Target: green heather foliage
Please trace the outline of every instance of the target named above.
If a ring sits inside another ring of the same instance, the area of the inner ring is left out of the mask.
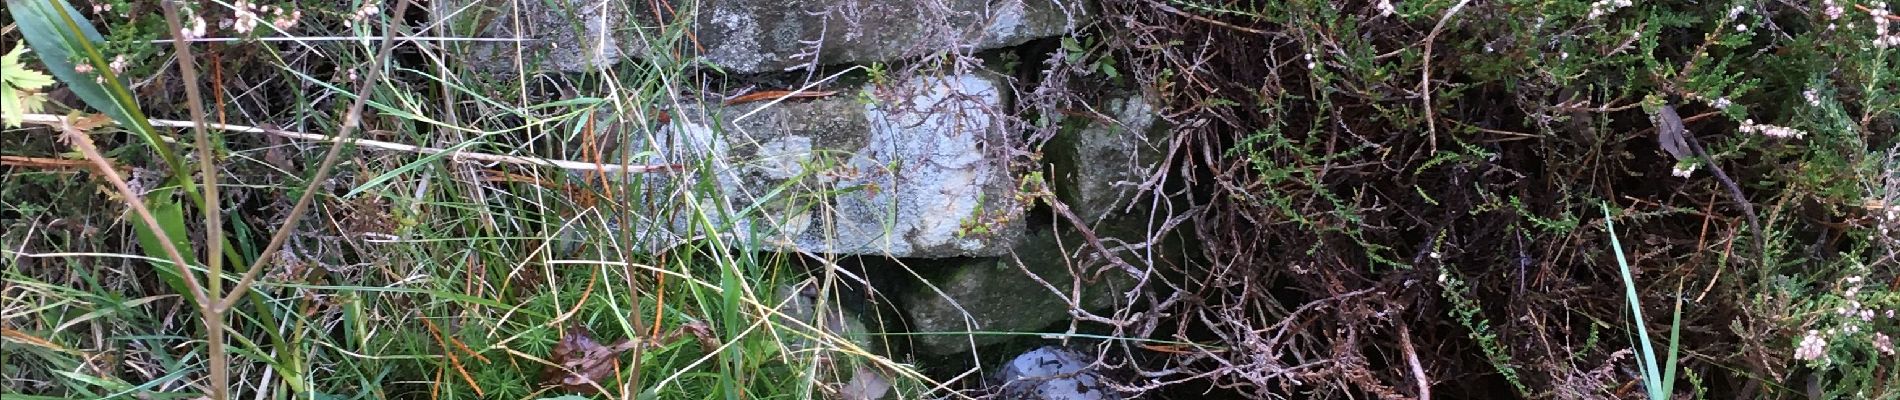
[[[1900,25],[1887,2],[1852,0],[1752,1],[1505,0],[1231,1],[1174,0],[1162,12],[1131,12],[1164,33],[1133,37],[1131,48],[1165,48],[1164,56],[1132,50],[1120,70],[1171,95],[1181,121],[1205,120],[1210,132],[1182,131],[1228,157],[1208,164],[1223,185],[1211,214],[1245,214],[1210,243],[1261,243],[1227,247],[1234,265],[1290,265],[1243,278],[1294,285],[1303,295],[1277,297],[1288,307],[1358,289],[1395,290],[1385,301],[1434,309],[1451,320],[1435,323],[1445,362],[1427,365],[1441,390],[1487,398],[1509,392],[1529,398],[1594,398],[1615,391],[1630,379],[1593,372],[1610,366],[1653,373],[1642,390],[1654,399],[1693,394],[1748,397],[1897,398],[1900,361],[1888,351],[1900,320],[1889,316],[1896,277],[1895,159],[1900,143]],[[1398,367],[1335,382],[1361,391],[1410,393],[1412,374]],[[1679,159],[1664,151],[1657,127],[1666,112],[1677,112],[1697,151]],[[1589,217],[1601,203],[1610,203],[1629,262],[1619,266],[1605,222]],[[1369,359],[1403,353],[1345,333],[1325,336],[1325,349],[1352,342],[1382,349],[1360,353]],[[1393,320],[1316,325],[1310,332],[1378,332]],[[1634,318],[1632,307],[1650,317],[1680,308],[1680,325]],[[1640,344],[1680,327],[1683,342]],[[1437,277],[1439,288],[1417,294],[1411,283]],[[1812,346],[1818,355],[1797,352],[1809,335]],[[1760,227],[1743,217],[1751,207]],[[1405,321],[1416,335],[1421,321]]]

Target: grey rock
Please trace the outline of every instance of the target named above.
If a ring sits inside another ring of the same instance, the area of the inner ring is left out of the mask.
[[[1110,97],[1099,111],[1114,120],[1108,121],[1082,120],[1069,121],[1073,125],[1081,125],[1079,129],[1066,129],[1055,137],[1048,146],[1048,153],[1056,174],[1052,182],[1059,198],[1080,217],[1092,224],[1120,213],[1136,200],[1140,185],[1154,174],[1166,155],[1165,124],[1157,118],[1155,106],[1144,96],[1128,94]]]
[[[809,65],[857,64],[884,61],[970,47],[980,50],[1012,46],[1037,38],[1061,35],[1083,22],[1088,15],[1080,0],[895,0],[847,0],[807,1],[759,0],[710,0],[701,4],[696,32],[705,60],[734,72],[747,73],[784,70]]]
[[[975,74],[920,78],[887,87],[866,87],[819,100],[707,107],[679,112],[673,123],[656,134],[657,139],[634,152],[647,151],[650,163],[709,163],[715,173],[642,179],[661,204],[693,204],[718,225],[730,241],[759,239],[767,250],[930,258],[1004,255],[1023,231],[1015,181],[1001,152],[1002,126],[995,115],[1002,112],[1005,94],[997,80]],[[695,218],[678,216],[642,221],[637,228],[656,250],[692,237]],[[709,195],[705,187],[716,187],[719,195]]]
[[[1104,378],[1087,367],[1092,363],[1081,353],[1057,347],[1042,347],[1020,355],[1004,366],[1000,374],[1002,398],[1029,400],[1120,400],[1122,395],[1103,384]]]
[[[930,285],[902,294],[905,314],[914,332],[1042,332],[1071,318],[1069,303],[1063,299],[1079,291],[1078,304],[1092,313],[1114,308],[1123,292],[1133,287],[1133,279],[1118,270],[1092,275],[1084,271],[1079,287],[1071,268],[1089,268],[1070,261],[1063,249],[1074,252],[1083,244],[1079,238],[1066,237],[1059,244],[1054,233],[1039,231],[1026,236],[1016,248],[1014,257],[984,258],[965,260],[940,268]],[[970,351],[972,346],[988,346],[1021,337],[1006,335],[927,334],[915,336],[913,342],[918,353],[944,355]],[[1025,269],[1062,292],[1061,297],[1025,273]]]
[[[437,15],[449,15],[454,34],[498,38],[516,37],[516,10],[522,16],[520,37],[535,39],[522,54],[546,56],[547,67],[562,71],[583,71],[617,62],[623,55],[644,56],[673,48],[656,49],[646,43],[667,34],[653,16],[692,13],[688,48],[698,49],[703,60],[737,73],[779,71],[809,65],[861,64],[930,54],[938,51],[1000,48],[1067,33],[1091,16],[1084,0],[836,0],[814,1],[756,0],[704,0],[697,2],[674,2],[677,9],[657,11],[646,1],[604,2],[585,0],[514,1],[500,0],[457,0],[437,2]],[[514,43],[474,43],[467,46],[472,60],[492,70],[513,70]]]
[[[628,15],[621,2],[605,2],[593,0],[453,0],[433,2],[434,12],[448,24],[451,36],[469,36],[485,38],[517,38],[530,40],[519,42],[478,42],[466,44],[461,55],[466,65],[492,72],[515,71],[517,58],[532,69],[538,62],[542,68],[567,72],[588,71],[612,65],[623,58],[622,48],[629,37],[615,29],[626,24]]]

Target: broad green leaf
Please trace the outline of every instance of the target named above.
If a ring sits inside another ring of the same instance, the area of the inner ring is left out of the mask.
[[[187,258],[186,262],[196,262],[191,259],[195,253],[190,243],[184,213],[181,205],[171,198],[172,189],[163,189],[152,192],[147,198],[147,206],[165,234],[177,248],[181,255]],[[142,250],[148,257],[163,260],[172,260],[162,247],[162,243],[144,222],[135,222],[130,224],[134,227]],[[155,270],[164,282],[178,293],[188,295],[190,292],[182,277],[178,275],[176,267],[155,264]]]

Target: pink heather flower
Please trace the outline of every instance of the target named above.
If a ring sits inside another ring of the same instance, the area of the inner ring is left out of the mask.
[[[363,6],[357,10],[345,21],[346,27],[353,26],[354,22],[366,20],[372,16],[379,14],[381,10],[374,2],[366,2]]]
[[[1873,343],[1875,348],[1882,353],[1891,356],[1896,354],[1891,338],[1883,333],[1873,333]]]
[[[1821,336],[1820,331],[1810,330],[1801,342],[1795,353],[1795,358],[1799,360],[1810,361],[1820,360],[1824,357],[1827,343]]]
[[[109,65],[109,68],[116,74],[120,74],[124,72],[129,65],[128,60],[122,55],[116,55]]]
[[[291,10],[287,12],[280,8],[272,7],[275,8],[275,17],[273,20],[272,25],[280,30],[287,30],[295,26],[300,20],[302,15],[300,10]]]

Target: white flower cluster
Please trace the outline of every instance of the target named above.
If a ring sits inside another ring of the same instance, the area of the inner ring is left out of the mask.
[[[233,4],[234,12],[234,20],[227,20],[220,23],[221,27],[231,28],[240,34],[244,34],[248,33],[254,29],[260,19],[257,14],[257,4],[242,0],[238,0]]]
[[[1739,20],[1740,15],[1745,11],[1745,7],[1740,5],[1736,5],[1729,10],[1727,17],[1728,20]],[[1738,33],[1743,33],[1748,32],[1748,26],[1738,21],[1734,26],[1735,31]]]
[[[1892,340],[1889,336],[1883,333],[1874,333],[1873,345],[1881,353],[1892,356],[1897,354],[1893,345]]]
[[[1795,353],[1796,359],[1807,361],[1813,361],[1822,359],[1826,353],[1826,340],[1821,337],[1821,332],[1814,330],[1810,330],[1802,340]]]
[[[287,11],[280,7],[272,5],[272,6],[263,6],[263,10],[274,15],[272,22],[273,26],[280,30],[287,30],[295,26],[301,19],[302,15],[301,10],[289,10]]]
[[[122,74],[129,66],[129,62],[124,55],[116,55],[108,65],[114,75]],[[82,74],[91,75],[98,70],[88,62],[75,63],[74,70]],[[101,84],[105,84],[105,74],[92,75],[95,82]]]
[[[121,55],[116,55],[109,64],[109,68],[113,71],[114,74],[122,74],[129,66],[129,62],[122,53]]]
[[[1674,167],[1672,169],[1672,175],[1681,178],[1688,178],[1692,176],[1694,171],[1695,171],[1699,168],[1699,164],[1691,164],[1679,163]]]
[[[247,0],[237,0],[232,6],[232,17],[237,17],[220,23],[220,27],[232,28],[239,34],[248,34],[264,21],[263,15],[270,15],[270,27],[276,27],[278,31],[293,27],[304,18],[304,9],[287,9],[276,6],[258,6],[253,2],[247,2]]]
[[[1810,87],[1803,92],[1803,96],[1810,106],[1817,107],[1821,106],[1821,95],[1818,88]]]
[[[1805,137],[1807,133],[1804,131],[1788,127],[1764,124],[1757,124],[1751,119],[1744,121],[1738,130],[1747,133],[1756,133],[1777,138],[1792,138],[1797,139]]]
[[[1874,46],[1878,48],[1900,47],[1900,33],[1891,29],[1892,22],[1889,18],[1894,14],[1886,9],[1887,5],[1883,0],[1870,3],[1868,11],[1873,18],[1875,27],[1875,37],[1873,41]]]
[[[1842,296],[1848,301],[1846,305],[1837,308],[1836,312],[1845,317],[1858,319],[1864,322],[1873,322],[1875,315],[1875,311],[1864,307],[1858,298],[1864,278],[1860,276],[1846,278],[1847,287]],[[1851,325],[1846,328],[1847,333],[1857,333],[1858,327]]]
[[[239,0],[233,3],[234,19],[223,21],[220,26],[232,29],[239,34],[245,34],[251,32],[263,19],[262,15],[269,15],[271,19],[270,24],[280,30],[285,30],[295,26],[302,18],[301,10],[288,10],[275,5],[268,5],[260,6],[255,3],[243,0]]]
[[[1591,5],[1591,10],[1587,18],[1593,20],[1607,15],[1613,13],[1619,9],[1629,7],[1633,5],[1633,0],[1599,0]]]
[[[1395,14],[1396,10],[1390,0],[1380,0],[1375,7],[1380,11],[1380,16],[1390,16]]]
[[[354,27],[355,23],[367,20],[371,17],[380,14],[381,10],[375,3],[366,1],[363,5],[349,16],[344,22],[346,27]]]
[[[193,9],[188,7],[181,7],[182,17],[184,21],[181,34],[185,40],[201,38],[205,37],[207,24],[203,18],[197,15]]]

